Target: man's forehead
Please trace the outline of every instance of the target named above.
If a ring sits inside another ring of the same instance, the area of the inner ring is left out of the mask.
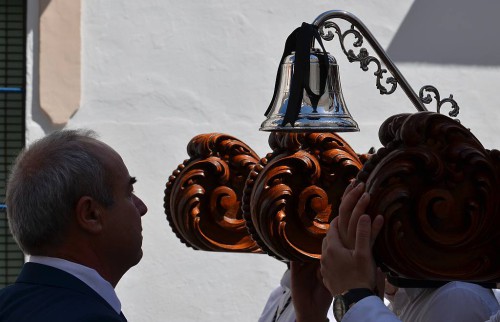
[[[130,185],[129,184],[131,177],[129,174],[128,170],[123,160],[119,154],[112,148],[108,145],[100,141],[95,141],[97,142],[92,142],[92,148],[96,156],[102,163],[109,175],[114,178],[115,182],[122,182],[122,184]]]

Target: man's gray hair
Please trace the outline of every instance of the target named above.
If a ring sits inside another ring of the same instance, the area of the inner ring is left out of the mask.
[[[6,197],[7,215],[11,232],[17,242],[26,254],[37,254],[47,246],[57,245],[63,242],[77,203],[82,196],[90,196],[107,207],[113,204],[112,191],[107,178],[106,169],[92,148],[98,142],[96,133],[90,130],[60,130],[52,133],[30,145],[19,154],[12,169],[7,185]]]

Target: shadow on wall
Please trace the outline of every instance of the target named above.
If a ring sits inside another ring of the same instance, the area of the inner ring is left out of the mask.
[[[443,64],[481,65],[487,66],[500,65],[500,43],[498,39],[498,32],[500,28],[500,1],[492,0],[416,0],[413,4],[387,50],[388,55],[396,62],[417,62]]]

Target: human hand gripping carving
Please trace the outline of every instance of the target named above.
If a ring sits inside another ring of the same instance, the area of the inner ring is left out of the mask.
[[[339,215],[332,222],[329,230],[323,241],[322,247],[321,270],[324,284],[332,295],[337,295],[351,289],[360,288],[367,288],[375,291],[377,280],[377,268],[373,257],[372,246],[383,225],[383,217],[378,214],[372,222],[370,216],[364,213],[370,201],[370,195],[364,192],[364,184],[360,183],[356,186],[350,185],[345,192],[339,210]]]

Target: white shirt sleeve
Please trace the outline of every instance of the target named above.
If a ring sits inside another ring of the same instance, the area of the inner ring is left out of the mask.
[[[432,298],[427,305],[421,320],[431,322],[450,321],[459,322],[482,321],[487,321],[498,309],[498,304],[490,290],[476,285],[461,283],[450,283],[451,287],[443,287],[439,290],[435,292]]]
[[[285,290],[281,287],[277,287],[271,294],[267,302],[259,319],[259,322],[296,322],[295,310],[294,312],[293,302],[291,302],[290,293]],[[337,322],[333,316],[333,311],[331,305],[326,317],[332,322]]]
[[[269,322],[276,321],[275,319],[280,312],[280,306],[284,304],[281,303],[288,298],[290,294],[286,292],[286,291],[283,287],[279,286],[272,291],[264,308],[259,319],[259,322]],[[283,322],[294,322],[295,318],[294,316],[292,321],[287,321],[283,320]]]
[[[375,296],[370,296],[363,299],[356,303],[349,309],[344,317],[343,316],[342,322],[357,322],[361,321],[366,322],[401,322],[393,312],[389,310],[389,309],[379,297]]]

